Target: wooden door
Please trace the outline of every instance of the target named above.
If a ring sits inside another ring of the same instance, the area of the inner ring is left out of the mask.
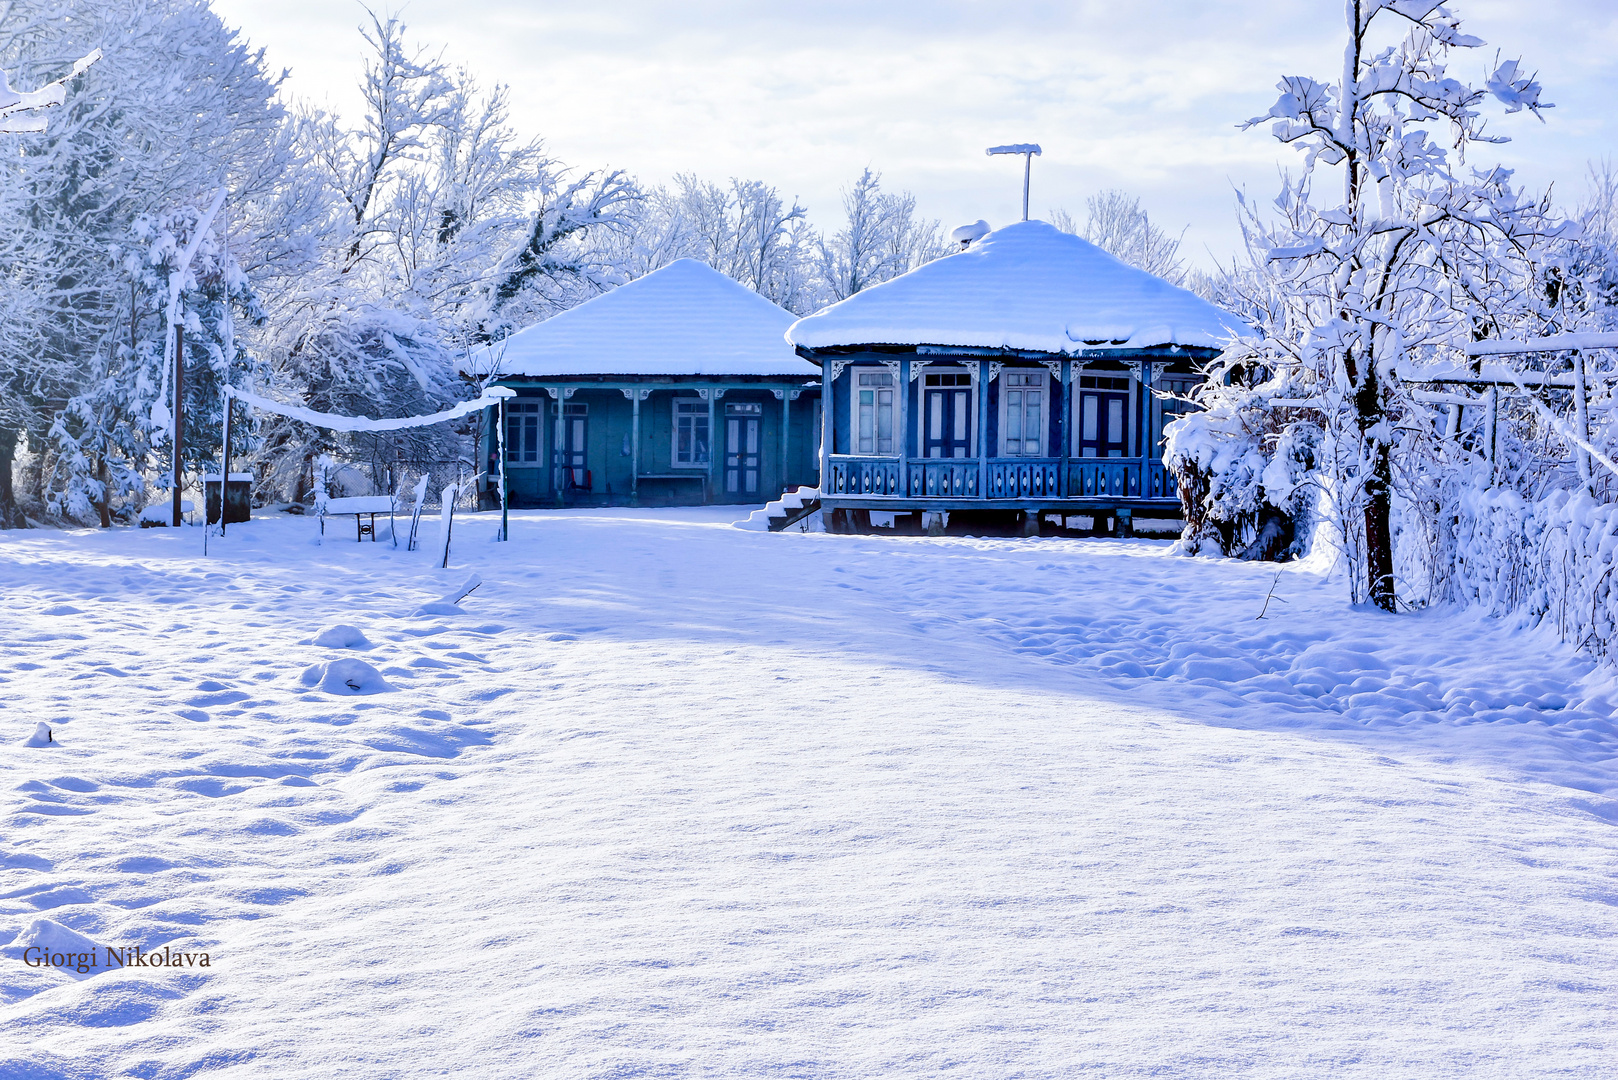
[[[1116,393],[1083,391],[1079,396],[1079,456],[1088,458],[1101,457],[1121,457],[1127,455],[1128,424],[1128,394]]]
[[[726,430],[725,485],[728,494],[757,494],[760,486],[760,431],[762,407],[756,403],[727,405]]]
[[[966,458],[970,456],[971,396],[970,386],[957,387],[927,388],[925,392],[924,415],[924,456],[930,458]]]
[[[565,404],[557,426],[554,464],[556,468],[557,485],[559,489],[589,489],[590,483],[586,459],[587,433],[587,406],[580,404]]]

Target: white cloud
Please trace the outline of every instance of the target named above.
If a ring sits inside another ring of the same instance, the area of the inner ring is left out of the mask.
[[[761,178],[802,199],[822,226],[834,222],[840,189],[868,164],[882,171],[889,187],[914,190],[923,211],[951,225],[981,216],[1003,223],[1019,213],[1020,171],[1010,159],[986,159],[982,147],[1005,141],[1039,141],[1047,151],[1034,168],[1034,213],[1059,205],[1080,209],[1087,194],[1110,185],[1133,190],[1168,228],[1188,225],[1187,247],[1224,256],[1236,242],[1230,185],[1266,195],[1295,156],[1259,131],[1240,133],[1235,123],[1268,107],[1277,77],[1298,71],[1329,79],[1340,64],[1340,0],[1183,0],[1177,3],[802,3],[790,6],[735,2],[538,5],[523,0],[413,0],[404,12],[414,34],[487,81],[511,83],[521,129],[544,137],[555,155],[578,167],[619,166],[655,182],[680,171]],[[1498,155],[1535,186],[1556,181],[1564,195],[1581,191],[1584,162],[1618,150],[1610,103],[1618,92],[1618,12],[1609,0],[1465,0],[1455,5],[1469,30],[1492,43],[1455,65],[1462,77],[1479,78],[1496,48],[1538,67],[1554,109],[1546,126],[1526,116],[1503,117],[1495,128],[1518,139]],[[292,92],[348,110],[359,65],[361,9],[308,0],[215,0],[220,13],[293,73]]]

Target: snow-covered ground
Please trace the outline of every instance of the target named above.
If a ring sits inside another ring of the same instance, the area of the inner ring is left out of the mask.
[[[730,529],[723,509],[514,514],[511,544],[493,544],[494,515],[457,519],[453,568],[334,529],[319,547],[308,519],[256,519],[201,556],[199,530],[0,533],[0,781],[0,1077],[805,1076],[1545,1077],[1618,1075],[1618,736],[1611,679],[1548,635],[1449,611],[1393,617],[1345,609],[1340,590],[1309,570],[1171,558],[1164,543],[774,535]],[[77,979],[21,961],[45,918],[105,945],[209,952],[210,968],[115,970]],[[423,610],[476,571],[484,582],[460,607]],[[26,745],[40,720],[58,741]]]

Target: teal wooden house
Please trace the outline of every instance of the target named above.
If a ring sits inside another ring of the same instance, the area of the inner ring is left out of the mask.
[[[824,401],[820,496],[829,529],[867,528],[874,512],[933,527],[938,511],[974,521],[1007,523],[1028,533],[1062,526],[1128,533],[1133,518],[1177,519],[1180,512],[1174,478],[1163,465],[1163,427],[1188,406],[1179,397],[1201,381],[1200,366],[1245,329],[1236,318],[1184,289],[1121,262],[1094,245],[1040,221],[1025,221],[990,233],[964,249],[862,292],[794,324],[787,334],[800,356],[820,366]]]
[[[819,368],[798,356],[783,336],[795,316],[701,262],[683,259],[514,334],[495,346],[467,357],[468,375],[493,374],[492,384],[508,387],[517,394],[506,405],[505,462],[512,506],[751,504],[765,503],[794,487],[818,482]],[[490,476],[498,476],[498,446],[490,410],[479,442]]]

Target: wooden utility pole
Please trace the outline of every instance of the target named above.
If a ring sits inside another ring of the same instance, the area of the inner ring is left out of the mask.
[[[178,528],[183,524],[181,483],[182,471],[181,440],[183,429],[183,380],[184,372],[183,349],[183,326],[177,323],[175,327],[175,342],[172,454],[172,526]]]
[[[222,536],[226,533],[227,511],[232,445],[233,396],[227,387],[224,396],[224,430],[223,434],[220,491],[220,531]]]

